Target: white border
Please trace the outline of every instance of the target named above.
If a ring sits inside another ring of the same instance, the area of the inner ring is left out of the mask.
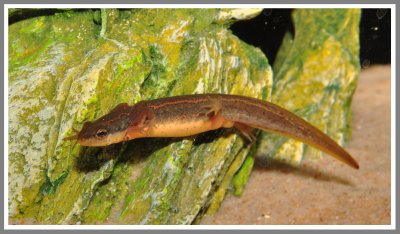
[[[348,8],[388,8],[395,9],[395,4],[345,4],[347,5],[339,4],[276,4],[213,4],[22,4],[5,4],[5,10],[11,8],[85,8],[93,8],[94,5],[96,9],[97,8],[281,8],[279,9],[286,8],[335,8],[339,9]]]
[[[8,8],[5,4],[4,7],[4,46],[4,68],[3,66],[4,74],[4,79],[3,77],[4,83],[4,144],[3,142],[4,156],[3,158],[4,162],[4,203],[3,201],[4,207],[4,227],[6,230],[8,226],[8,140],[8,135],[9,137],[8,130],[8,90]]]
[[[379,230],[394,230],[396,221],[396,199],[395,188],[396,184],[395,171],[396,160],[395,155],[395,137],[396,121],[395,105],[396,101],[395,97],[396,71],[396,45],[395,41],[396,29],[396,4],[350,4],[346,5],[338,4],[323,4],[325,5],[311,4],[306,5],[298,4],[250,4],[246,5],[236,4],[206,4],[202,5],[184,4],[177,5],[165,4],[156,4],[152,5],[146,4],[136,4],[132,5],[120,4],[96,4],[96,8],[178,8],[378,8],[391,8],[391,118],[391,225],[9,225],[8,222],[8,45],[8,8],[93,8],[93,4],[81,4],[77,5],[73,4],[26,4],[22,5],[18,4],[4,4],[4,69],[5,73],[4,80],[4,112],[5,116],[4,121],[4,184],[4,226],[5,230],[19,230],[33,229],[56,230],[86,230],[90,229],[101,230],[133,230],[146,230],[150,229],[161,230],[180,230],[191,229],[198,230],[213,229],[220,230],[224,229],[233,230],[241,229],[264,230],[264,229],[277,230],[287,229],[292,230],[321,230],[325,229],[338,230],[368,230],[372,229]]]
[[[391,223],[395,228],[396,222],[396,177],[395,179],[396,171],[396,92],[396,64],[397,66],[396,59],[396,6],[394,5],[391,9],[391,14],[392,12],[391,19]]]
[[[198,230],[239,230],[266,230],[264,229],[273,230],[394,230],[395,228],[391,225],[9,225],[5,225],[5,230],[25,230],[29,229],[36,230],[34,229],[47,230],[116,230],[185,230],[189,229]]]

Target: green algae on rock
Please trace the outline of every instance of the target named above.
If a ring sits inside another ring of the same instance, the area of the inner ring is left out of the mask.
[[[285,35],[284,40],[273,66],[274,74],[274,82],[272,98],[272,102],[278,104],[302,117],[326,133],[342,145],[349,139],[351,132],[350,124],[351,120],[350,106],[360,69],[359,60],[359,25],[361,9],[299,9],[294,11],[293,16],[295,34],[294,38],[289,32]],[[306,148],[303,143],[290,139],[264,132],[257,155],[261,157],[268,157],[294,164],[298,164],[305,154],[314,157],[319,156],[321,152],[310,147]]]
[[[223,129],[186,138],[138,139],[102,148],[81,147],[74,142],[62,140],[85,122],[101,116],[121,102],[129,103],[161,97],[197,93],[225,93],[245,95],[272,101],[302,116],[342,143],[349,137],[350,104],[359,70],[358,57],[358,26],[361,10],[349,9],[336,9],[332,10],[310,9],[294,10],[296,36],[286,35],[274,65],[274,90],[272,94],[272,70],[261,50],[245,44],[227,29],[235,20],[253,18],[261,9],[104,9],[58,12],[54,15],[31,18],[9,25],[9,156],[8,193],[9,216],[12,223],[27,222],[47,224],[196,224],[204,214],[210,214],[217,209],[231,183],[236,194],[240,194],[253,166],[255,154],[266,155],[296,163],[304,156],[303,144],[264,132],[256,144],[246,144],[234,130]]]
[[[207,209],[212,195],[222,181],[228,181],[247,156],[251,146],[245,144],[242,138],[228,130],[221,130],[182,139],[139,139],[103,148],[93,148],[81,147],[74,142],[62,140],[86,121],[92,120],[108,112],[113,106],[123,102],[132,104],[138,101],[161,97],[193,93],[228,93],[270,99],[272,80],[272,72],[267,60],[260,50],[247,45],[231,34],[227,25],[217,20],[220,13],[226,11],[217,9],[145,9],[125,10],[103,9],[98,18],[98,11],[70,11],[50,16],[41,16],[17,22],[9,25],[9,216],[14,223],[29,220],[43,224],[95,224],[106,223],[129,224],[191,224]],[[218,193],[225,194],[225,188]]]

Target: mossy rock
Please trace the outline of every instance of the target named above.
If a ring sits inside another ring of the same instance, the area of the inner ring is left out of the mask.
[[[13,223],[25,222],[47,224],[189,224],[199,220],[203,214],[216,210],[236,173],[234,188],[241,189],[248,178],[257,144],[248,143],[233,130],[219,130],[185,138],[139,139],[102,148],[82,147],[72,141],[63,140],[86,122],[102,116],[119,103],[126,102],[132,105],[138,101],[168,96],[197,93],[220,93],[239,94],[282,103],[290,98],[277,95],[285,89],[284,81],[291,65],[302,69],[298,60],[288,58],[299,56],[292,47],[284,49],[288,56],[276,75],[275,90],[272,96],[272,70],[264,54],[258,49],[248,45],[237,38],[229,30],[229,25],[236,20],[254,16],[261,11],[256,9],[242,10],[198,9],[106,9],[100,10],[61,11],[49,16],[39,16],[16,22],[9,26],[9,153],[8,157],[9,215]],[[352,76],[337,68],[338,73],[327,76],[327,84],[333,84],[344,76],[348,82],[322,89],[321,105],[329,105],[335,100],[335,111],[344,117],[338,123],[335,114],[322,120],[331,135],[347,126],[349,104],[354,87],[354,79],[348,81],[358,70],[350,70]],[[331,56],[348,56],[345,62],[357,68],[358,64],[354,59],[358,52],[349,47],[359,35],[343,26],[348,38],[335,31],[334,23],[326,20],[329,25],[327,40],[317,40],[313,52],[331,48],[324,43],[332,41],[337,48],[348,53],[335,53]],[[336,10],[343,18],[334,19],[337,24],[346,24],[346,18],[358,20],[359,10]],[[299,19],[321,17],[312,10],[300,10],[295,13],[295,27],[305,27],[296,23]],[[323,112],[311,112],[310,116],[316,117]],[[308,104],[314,99],[310,96],[304,99]],[[329,92],[334,92],[336,99],[329,98]],[[296,106],[287,106],[296,112]],[[312,77],[319,73],[313,71]],[[328,16],[332,11],[326,10]]]
[[[360,70],[359,59],[359,25],[361,13],[361,9],[303,9],[293,11],[295,35],[288,32],[285,36],[273,67],[274,75],[274,81],[272,97],[272,102],[284,107],[302,117],[326,133],[341,145],[345,144],[351,137],[351,102],[356,86]],[[273,134],[263,132],[258,149],[257,156],[269,158],[296,165],[302,161],[304,155],[313,158],[321,157],[321,152],[300,142]]]

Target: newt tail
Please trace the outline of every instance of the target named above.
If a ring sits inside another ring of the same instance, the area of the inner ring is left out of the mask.
[[[327,135],[301,118],[277,105],[269,102],[253,98],[235,95],[213,94],[199,94],[182,96],[170,97],[140,102],[132,106],[125,103],[120,104],[106,115],[93,122],[86,122],[81,130],[76,136],[79,143],[85,146],[104,146],[137,138],[150,137],[183,137],[221,128],[227,128],[236,127],[248,139],[253,140],[252,129],[257,128],[265,131],[269,131],[304,142],[330,155],[352,167],[358,169],[359,165],[346,151]]]

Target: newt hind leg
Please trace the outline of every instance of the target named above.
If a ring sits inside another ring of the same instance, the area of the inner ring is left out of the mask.
[[[235,128],[239,130],[241,134],[245,137],[251,142],[255,141],[256,139],[256,138],[252,132],[253,128],[245,124],[239,122],[235,122],[234,125]]]
[[[207,110],[206,114],[210,121],[211,125],[211,129],[226,128],[230,128],[234,127],[239,130],[242,135],[251,142],[255,141],[256,139],[252,131],[253,129],[254,128],[244,123],[238,122],[235,121],[225,117],[221,108],[216,108],[212,106],[208,107],[204,109]]]
[[[209,119],[211,125],[210,128],[212,129],[216,129],[224,127],[225,128],[232,128],[235,122],[227,119],[223,116],[220,110],[216,109],[213,108],[208,111],[207,114],[206,114]]]
[[[253,128],[245,124],[226,119],[222,114],[221,111],[217,111],[213,110],[207,113],[208,118],[209,117],[211,124],[211,128],[213,129],[217,129],[222,127],[225,128],[230,128],[234,127],[239,130],[242,135],[251,142],[255,141],[256,138],[252,132]]]

